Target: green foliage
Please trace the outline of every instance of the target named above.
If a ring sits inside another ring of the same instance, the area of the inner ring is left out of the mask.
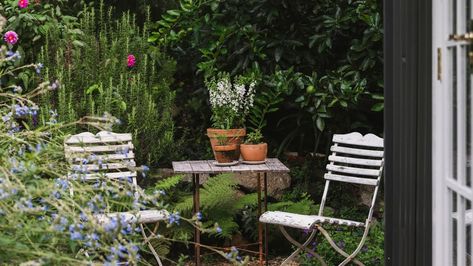
[[[79,24],[75,14],[71,14],[78,3],[72,3],[66,0],[54,0],[46,2],[31,0],[27,8],[22,9],[18,7],[18,0],[5,0],[0,6],[0,12],[8,18],[8,25],[5,30],[14,30],[19,34],[20,38],[18,45],[18,50],[24,56],[23,59],[27,62],[37,59],[36,54],[40,52],[40,47],[44,44],[46,36],[52,31],[58,32],[61,38],[56,39],[58,45],[66,45],[67,41],[71,40],[70,45],[75,46],[79,46],[83,44],[78,40],[84,33],[78,28]]]
[[[247,134],[245,141],[245,143],[250,144],[258,144],[262,142],[263,140],[263,136],[260,130],[256,130]]]
[[[256,194],[249,194],[241,196],[237,194],[237,184],[234,178],[230,175],[226,174],[222,174],[214,177],[209,177],[200,190],[201,210],[203,214],[203,222],[204,226],[213,226],[216,222],[222,229],[222,233],[214,235],[218,237],[229,238],[238,231],[239,227],[236,220],[236,216],[239,212],[241,210],[247,206],[253,206],[257,204],[256,198]],[[190,213],[193,208],[193,200],[192,196],[187,196],[180,202],[176,204],[175,209],[184,213]]]
[[[250,117],[250,127],[257,127],[263,121],[269,121],[268,131],[280,130],[280,151],[299,144],[303,151],[318,152],[320,143],[329,139],[331,132],[366,129],[375,132],[383,130],[378,123],[382,118],[381,114],[372,112],[383,110],[381,94],[383,89],[382,72],[382,23],[379,0],[360,0],[354,1],[336,0],[311,1],[299,0],[294,1],[280,0],[276,1],[242,0],[220,1],[182,1],[180,7],[168,11],[154,26],[150,40],[158,46],[167,48],[180,61],[185,62],[176,70],[183,79],[182,90],[195,97],[202,97],[202,79],[199,75],[210,76],[222,70],[234,75],[257,71],[266,83],[277,84],[278,80],[276,73],[281,70],[290,70],[285,77],[287,90],[276,98],[280,97],[284,100],[265,110],[276,108],[272,117],[262,118],[268,101],[263,102]],[[183,105],[195,105],[198,100],[186,98],[176,100]],[[256,98],[264,99],[263,92],[269,93],[270,89],[259,86]],[[205,101],[200,101],[200,110],[205,108]],[[279,122],[275,117],[281,117],[290,114]],[[183,123],[192,123],[192,121],[177,121]],[[197,121],[196,125],[201,125],[203,121]],[[192,110],[184,108],[181,112]]]
[[[366,265],[384,265],[384,232],[382,224],[376,221],[374,221],[370,229],[366,242],[356,258]],[[355,250],[362,236],[363,231],[359,229],[349,230],[335,226],[327,227],[329,233],[337,245],[349,253]],[[313,243],[310,247],[314,249],[321,255],[328,265],[337,265],[345,258],[335,252],[328,242],[321,236],[319,236],[315,245]],[[309,255],[305,254],[301,258],[301,266],[311,266],[320,265],[320,263],[314,258]]]
[[[135,23],[135,17],[128,13],[123,14],[119,19],[113,20],[111,9],[106,12],[105,7],[101,4],[99,10],[84,9],[79,22],[84,35],[81,41],[84,45],[78,48],[57,45],[56,39],[60,37],[57,32],[50,34],[41,56],[46,68],[46,77],[59,80],[62,86],[57,98],[44,97],[43,103],[51,109],[57,109],[60,121],[72,121],[82,116],[91,115],[101,115],[107,112],[112,113],[122,121],[121,125],[114,127],[116,131],[132,133],[138,162],[156,165],[158,161],[168,161],[177,150],[174,141],[172,110],[175,94],[170,88],[175,66],[175,62],[147,43],[147,23],[141,30]],[[127,57],[130,53],[136,57],[136,65],[127,67]]]
[[[175,187],[182,181],[183,177],[182,175],[175,175],[161,180],[155,184],[154,189],[160,190],[167,191]]]

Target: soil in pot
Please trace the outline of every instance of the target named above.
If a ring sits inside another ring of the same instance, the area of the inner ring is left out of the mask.
[[[239,147],[243,140],[246,135],[246,128],[232,129],[223,129],[207,128],[207,136],[209,137],[214,155],[216,157],[215,147],[220,143],[231,144],[236,144],[237,146],[236,150],[234,154],[234,157],[232,161],[238,160],[240,156],[240,149]]]
[[[237,149],[237,145],[235,144],[230,144],[228,145],[218,145],[214,146],[214,151],[215,159],[216,159],[218,163],[230,163],[235,161],[235,154]]]
[[[267,143],[261,143],[259,144],[241,144],[240,147],[241,155],[244,161],[265,161],[265,160],[267,156]]]

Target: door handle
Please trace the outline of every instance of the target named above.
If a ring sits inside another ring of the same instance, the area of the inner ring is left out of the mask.
[[[449,36],[449,40],[456,41],[473,41],[473,32],[467,32],[469,33],[461,34],[452,34]]]

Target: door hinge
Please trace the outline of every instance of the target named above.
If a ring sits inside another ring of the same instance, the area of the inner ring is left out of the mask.
[[[440,81],[442,80],[442,52],[441,48],[437,48],[437,80]]]

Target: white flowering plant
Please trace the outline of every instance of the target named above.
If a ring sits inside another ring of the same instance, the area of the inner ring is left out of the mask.
[[[243,127],[247,116],[254,103],[256,80],[252,78],[243,76],[237,76],[232,80],[229,74],[224,72],[220,72],[205,83],[209,92],[212,115],[211,119],[213,128],[224,129]]]

